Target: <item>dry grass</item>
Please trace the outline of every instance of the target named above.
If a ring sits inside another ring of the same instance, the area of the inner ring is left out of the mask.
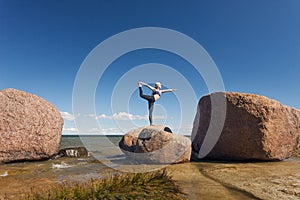
[[[184,199],[184,194],[181,189],[172,178],[164,169],[156,172],[133,174],[128,173],[108,176],[106,179],[100,180],[91,180],[90,182],[83,184],[72,184],[68,183],[60,186],[57,186],[46,191],[32,191],[27,198],[29,200],[95,200],[102,199],[100,200],[119,199],[121,200],[126,199],[173,199],[175,200]]]

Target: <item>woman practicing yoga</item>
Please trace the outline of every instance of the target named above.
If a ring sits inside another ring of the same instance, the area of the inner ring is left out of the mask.
[[[140,97],[147,100],[148,102],[149,115],[149,119],[150,125],[153,125],[152,115],[154,106],[154,102],[158,100],[161,97],[162,93],[175,91],[177,89],[172,89],[160,90],[161,88],[161,83],[157,82],[156,84],[155,82],[155,87],[153,87],[143,82],[138,82],[139,89],[139,93]],[[152,90],[152,95],[144,95],[143,92],[142,87],[143,85],[147,87],[151,90]]]

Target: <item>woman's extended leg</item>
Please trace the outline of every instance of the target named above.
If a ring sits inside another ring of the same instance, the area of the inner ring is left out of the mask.
[[[150,101],[154,101],[154,97],[151,95],[152,96],[148,95],[144,95],[142,89],[142,87],[139,87],[139,93],[140,97],[145,99],[149,101],[150,99]]]

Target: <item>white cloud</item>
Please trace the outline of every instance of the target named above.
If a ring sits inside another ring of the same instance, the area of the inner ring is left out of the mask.
[[[148,120],[148,116],[146,115],[143,116],[139,115],[135,115],[125,112],[118,112],[120,113],[115,113],[111,116],[110,116],[103,114],[100,115],[95,118],[98,119],[106,119],[123,120]],[[153,119],[165,119],[165,116],[154,116]]]
[[[98,120],[104,119],[117,120],[148,120],[148,116],[147,115],[141,116],[143,115],[136,115],[125,112],[121,112],[117,113],[112,114],[114,115],[110,115],[102,114],[97,116],[94,114],[86,114],[82,116],[89,118],[94,118]],[[60,111],[61,115],[64,120],[73,121],[75,120],[75,116],[67,112],[64,112]],[[164,116],[154,116],[153,119],[156,119],[163,120],[167,118]]]
[[[71,114],[67,112],[64,112],[60,111],[60,113],[62,117],[64,120],[73,121],[75,119],[74,115]]]
[[[101,129],[100,133],[103,134],[119,134],[123,132],[119,129],[117,128],[104,128],[102,129]]]
[[[112,117],[110,116],[104,115],[106,114],[102,114],[98,116],[97,115],[96,119],[112,119]]]
[[[85,117],[98,119],[96,118],[98,117],[94,114],[86,114],[82,116]]]
[[[89,129],[82,130],[81,129],[80,134],[86,135],[84,134],[101,134],[108,135],[121,134],[122,132],[117,128],[101,128],[103,129],[96,128],[93,128]],[[73,127],[69,127],[67,128],[63,128],[63,133],[64,135],[73,134],[79,134],[79,132],[77,128]]]
[[[95,114],[81,114],[74,115],[68,112],[66,112],[60,111],[61,115],[65,121],[65,123],[63,129],[63,133],[64,135],[79,134],[100,134],[109,135],[122,134],[129,131],[132,127],[128,127],[126,128],[122,126],[122,129],[121,129],[115,125],[114,120],[119,121],[119,123],[123,123],[127,124],[127,121],[141,120],[148,121],[148,115],[135,115],[130,113],[124,112],[120,112],[112,114],[113,115],[101,114],[96,116]],[[80,115],[82,120],[86,120],[84,121],[88,124],[85,124],[86,130],[82,129],[78,130],[75,125],[75,118],[80,117]],[[104,127],[93,128],[93,127],[94,126],[89,123],[91,119],[94,119],[99,120],[100,124],[103,123]],[[157,119],[164,119],[167,117],[163,116],[155,116],[152,118]],[[109,120],[107,121],[100,122],[102,120]],[[143,123],[145,122],[141,122],[139,123]]]
[[[135,120],[135,119],[139,120],[144,118],[143,116],[135,115],[128,113],[124,112],[120,112],[118,113],[114,113],[112,117],[113,119],[118,120]]]
[[[63,132],[72,133],[78,133],[78,129],[74,127],[70,127],[68,128],[63,128]]]

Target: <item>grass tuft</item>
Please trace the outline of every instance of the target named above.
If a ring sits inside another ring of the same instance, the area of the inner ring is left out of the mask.
[[[27,195],[27,200],[99,200],[103,200],[118,199],[122,200],[137,199],[170,199],[179,200],[184,199],[184,194],[181,189],[172,178],[164,169],[156,172],[144,173],[136,173],[138,174],[127,173],[110,175],[106,178],[101,180],[92,180],[83,184],[66,183],[62,185],[51,188],[51,190],[39,191],[32,191]]]

